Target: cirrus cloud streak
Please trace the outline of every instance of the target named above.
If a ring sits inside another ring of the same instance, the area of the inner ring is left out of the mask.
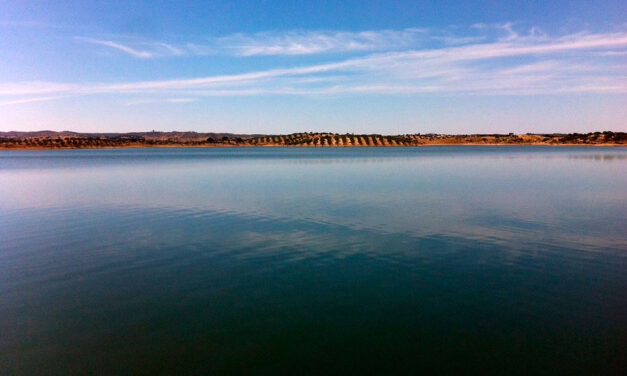
[[[401,95],[429,93],[464,95],[513,95],[587,93],[627,94],[627,70],[622,53],[627,49],[627,32],[601,33],[579,33],[556,37],[550,37],[535,31],[524,35],[516,34],[508,23],[506,36],[482,42],[468,40],[459,45],[441,44],[437,47],[407,49],[399,51],[373,53],[363,56],[340,59],[328,63],[290,66],[258,71],[190,78],[111,83],[69,83],[35,82],[0,84],[0,96],[7,98],[3,104],[34,102],[37,97],[50,98],[78,95],[140,95],[172,97],[183,96],[187,99],[193,96],[298,95],[321,96],[350,95],[360,94]],[[125,52],[147,58],[149,53],[143,50],[132,49]],[[264,54],[255,46],[252,50],[243,49],[237,54]],[[160,47],[173,53],[182,50],[167,44]],[[376,44],[379,39],[367,35],[362,37]],[[324,46],[332,45],[323,38]],[[410,31],[422,35],[423,31]],[[486,26],[476,26],[480,31]],[[109,44],[114,49],[120,47]]]

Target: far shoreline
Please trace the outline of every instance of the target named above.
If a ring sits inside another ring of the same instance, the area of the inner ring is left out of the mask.
[[[216,148],[287,147],[314,148],[411,147],[436,146],[585,146],[610,147],[627,145],[627,133],[607,131],[582,134],[577,133],[565,134],[554,133],[544,134],[483,134],[455,135],[428,133],[391,135],[318,132],[306,132],[278,135],[186,132],[167,132],[89,133],[82,133],[67,131],[58,132],[54,131],[14,132],[0,132],[0,150],[54,150],[148,148]]]
[[[175,148],[198,149],[218,149],[222,148],[243,149],[284,148],[321,149],[350,149],[373,148],[387,149],[392,148],[410,148],[455,146],[464,147],[474,147],[478,146],[491,147],[512,147],[523,146],[546,147],[552,148],[557,147],[606,147],[626,147],[627,144],[544,144],[540,143],[536,144],[482,144],[464,143],[462,144],[448,143],[446,144],[399,145],[393,146],[337,146],[283,145],[195,145],[181,144],[159,145],[131,145],[109,146],[62,147],[18,147],[12,148],[0,147],[0,151],[35,151],[58,150],[100,150],[133,149],[162,149]]]

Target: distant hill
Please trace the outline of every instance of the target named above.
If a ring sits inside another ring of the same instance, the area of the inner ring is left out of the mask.
[[[46,130],[41,131],[25,132],[16,131],[4,132],[0,132],[0,137],[9,138],[20,138],[71,137],[96,138],[106,138],[113,139],[126,137],[133,138],[139,138],[157,140],[168,140],[193,141],[206,139],[210,137],[218,139],[224,137],[249,137],[262,136],[261,134],[257,135],[238,134],[228,133],[200,133],[191,131],[181,132],[177,131],[167,132],[139,132],[117,133],[84,133],[69,131],[59,131],[61,132]]]

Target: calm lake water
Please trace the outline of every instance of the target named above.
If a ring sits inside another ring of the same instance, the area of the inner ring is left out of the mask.
[[[460,147],[321,149],[275,148],[253,149],[145,149],[0,152],[0,375],[315,374],[413,374],[419,371],[458,373],[490,371],[502,374],[621,374],[627,366],[627,148],[560,147],[506,147]]]

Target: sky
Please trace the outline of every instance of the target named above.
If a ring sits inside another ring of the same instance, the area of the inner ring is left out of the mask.
[[[180,131],[251,133],[286,133],[312,131],[397,134],[408,133],[493,133],[627,131],[627,1],[534,1],[394,1],[294,1],[138,1],[130,0],[90,1],[82,0],[30,1],[0,0],[0,131],[69,130],[83,132]]]

